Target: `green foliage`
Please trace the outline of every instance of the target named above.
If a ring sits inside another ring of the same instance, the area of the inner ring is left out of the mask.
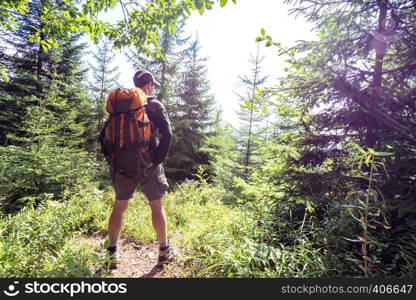
[[[106,233],[114,197],[109,181],[104,178],[104,165],[95,161],[96,120],[92,103],[88,98],[82,61],[83,46],[74,32],[87,32],[94,41],[103,35],[112,39],[116,47],[134,45],[137,51],[133,58],[135,68],[149,68],[163,84],[158,96],[168,108],[174,129],[174,146],[168,161],[172,170],[178,172],[177,180],[193,175],[198,181],[184,180],[164,200],[170,236],[175,245],[183,249],[184,275],[190,277],[357,277],[414,277],[416,262],[415,249],[416,175],[414,80],[414,16],[411,0],[398,3],[379,1],[343,4],[330,1],[285,1],[297,3],[294,12],[304,14],[310,21],[317,22],[318,41],[303,41],[290,48],[274,41],[263,27],[256,42],[264,42],[266,47],[277,47],[278,55],[287,57],[286,78],[276,87],[258,89],[265,79],[259,75],[259,57],[253,58],[253,73],[241,79],[250,88],[242,104],[242,118],[249,121],[246,133],[239,134],[222,120],[219,112],[214,123],[210,115],[212,102],[205,72],[204,58],[199,57],[199,43],[189,44],[180,34],[185,19],[193,9],[202,13],[217,3],[222,7],[230,1],[217,0],[148,1],[140,7],[138,2],[85,0],[74,6],[74,1],[20,0],[0,3],[0,29],[5,44],[22,54],[0,53],[0,163],[0,277],[101,277],[110,275],[93,271],[94,267],[108,262],[108,255],[102,257],[107,240],[96,253],[82,239],[84,234]],[[147,202],[142,193],[136,193],[125,216],[122,234],[145,242],[154,241],[155,237]],[[110,25],[97,19],[97,14],[117,5],[125,12],[125,19]],[[401,18],[398,24],[407,28],[382,28],[378,19],[384,12],[388,18]],[[254,130],[255,114],[270,123],[264,131]],[[245,144],[245,165],[238,157]],[[97,89],[100,95],[96,104],[102,103],[102,94],[109,91]],[[276,113],[271,123],[266,118],[268,113]],[[371,72],[362,68],[371,65]]]
[[[305,211],[312,213],[324,232],[334,237],[329,243],[338,246],[328,247],[331,253],[339,258],[339,271],[350,276],[413,276],[412,257],[401,248],[408,248],[413,242],[401,237],[393,238],[392,232],[414,233],[413,221],[416,209],[413,203],[415,192],[415,124],[414,120],[415,106],[408,101],[414,98],[414,69],[408,63],[414,52],[414,39],[410,33],[401,30],[414,22],[414,13],[409,10],[411,0],[393,4],[389,2],[352,2],[345,6],[341,4],[328,1],[307,1],[308,5],[294,1],[286,1],[294,4],[293,12],[304,16],[317,25],[318,40],[300,42],[291,48],[286,47],[275,41],[262,29],[256,41],[276,47],[279,55],[287,58],[286,77],[276,87],[263,90],[274,98],[269,104],[278,109],[279,115],[277,144],[287,146],[294,150],[297,156],[285,157],[273,151],[277,147],[264,148],[261,156],[266,166],[271,162],[269,170],[260,169],[241,190],[243,202],[257,199],[264,192],[263,198],[270,198],[270,203],[279,202],[301,203]],[[257,187],[263,187],[259,178],[272,180],[269,193],[266,188],[257,193]],[[347,246],[339,240],[339,236],[347,236],[357,242]],[[322,220],[331,218],[336,230],[330,230]],[[357,160],[351,142],[364,146],[356,148],[361,154]],[[399,15],[401,26],[385,27],[393,21],[395,25]],[[394,151],[394,157],[384,160],[390,153]],[[363,65],[370,66],[371,72],[365,69]],[[392,267],[391,260],[396,262],[396,267]],[[396,77],[396,72],[400,72],[400,78]],[[264,156],[269,151],[271,156]]]
[[[176,103],[170,107],[173,111],[171,120],[172,120],[173,141],[170,155],[166,166],[170,169],[175,169],[175,180],[182,180],[189,177],[196,169],[199,164],[208,164],[208,155],[201,149],[205,140],[210,134],[210,128],[213,122],[214,100],[210,90],[210,84],[207,78],[206,58],[200,56],[201,48],[197,39],[189,45],[184,55],[180,68],[177,85],[175,89],[176,95]]]
[[[302,156],[297,145],[298,135],[287,133],[281,135],[277,140],[266,142],[258,151],[262,160],[262,166],[254,171],[248,182],[234,177],[234,187],[226,192],[232,194],[235,201],[249,212],[251,219],[256,221],[256,236],[250,247],[246,245],[241,248],[236,260],[237,267],[241,262],[245,267],[240,268],[252,276],[317,276],[355,276],[360,273],[372,277],[402,276],[413,277],[415,256],[408,251],[415,242],[404,236],[412,236],[415,228],[412,220],[407,218],[399,225],[391,213],[390,204],[384,196],[380,187],[392,176],[385,173],[390,163],[392,152],[378,152],[371,149],[365,150],[355,144],[358,155],[350,149],[351,157],[351,170],[344,174],[367,182],[367,189],[361,190],[358,185],[344,187],[346,196],[341,197],[337,194],[343,187],[333,185],[336,178],[329,178],[328,187],[317,185],[318,176],[331,174],[332,165],[328,164],[318,167],[310,168],[298,163]],[[284,269],[277,269],[273,262],[266,259],[276,255],[276,251],[281,254],[285,253],[292,258],[284,261],[288,265],[277,263]],[[247,254],[247,249],[259,256],[260,263]],[[248,268],[243,256],[255,267]],[[302,178],[303,182],[297,182],[298,178]],[[399,232],[404,235],[393,236]]]
[[[366,191],[351,191],[349,196],[350,204],[344,206],[350,215],[359,226],[355,232],[357,238],[344,238],[350,242],[357,244],[357,247],[353,247],[350,259],[351,263],[356,265],[356,272],[362,271],[365,277],[389,276],[389,274],[400,274],[401,276],[412,277],[415,271],[414,267],[416,258],[408,250],[413,244],[412,239],[403,238],[403,233],[408,232],[404,235],[414,235],[415,229],[413,221],[407,219],[403,219],[403,223],[399,225],[391,213],[390,203],[386,200],[381,188],[383,181],[390,181],[390,176],[387,170],[388,162],[394,158],[392,152],[377,152],[373,149],[369,148],[365,150],[359,146],[354,144],[353,146],[356,150],[356,154],[351,158],[355,166],[354,171],[354,176],[364,178],[369,182]]]
[[[0,277],[94,277],[89,267],[95,262],[93,254],[86,244],[79,242],[79,235],[86,230],[94,230],[94,223],[103,204],[102,200],[103,194],[91,185],[79,185],[61,202],[52,201],[49,197],[45,196],[37,208],[26,206],[19,213],[0,218],[1,229],[0,240]]]
[[[252,67],[252,69],[249,75],[244,75],[239,77],[245,88],[245,94],[243,95],[237,94],[239,97],[240,110],[238,112],[240,122],[238,144],[240,152],[240,160],[245,169],[244,173],[246,179],[251,172],[251,169],[255,168],[256,164],[254,153],[257,147],[256,139],[261,139],[262,131],[262,127],[267,115],[263,113],[259,112],[259,110],[262,106],[262,100],[263,96],[257,94],[257,90],[266,82],[268,76],[263,76],[261,70],[261,64],[264,58],[259,56],[260,52],[259,45],[255,56],[251,54],[249,61]]]
[[[175,244],[183,249],[186,276],[207,277],[272,277],[287,274],[293,275],[296,269],[303,268],[302,276],[307,276],[308,267],[302,267],[302,260],[315,258],[315,266],[321,262],[311,255],[310,249],[300,242],[296,253],[282,246],[276,248],[260,244],[254,242],[257,235],[256,222],[243,212],[224,206],[220,201],[223,194],[215,187],[203,182],[188,181],[183,183],[165,199],[166,209],[169,220],[169,231]],[[114,194],[101,192],[89,183],[72,188],[65,201],[57,202],[45,198],[37,208],[26,207],[17,214],[1,219],[0,257],[1,273],[2,277],[14,276],[21,277],[100,277],[109,275],[93,272],[94,266],[104,263],[106,258],[99,258],[83,240],[81,234],[88,233],[105,232]],[[143,241],[153,241],[155,237],[150,218],[150,211],[144,198],[139,192],[130,205],[137,209],[127,209],[123,234]],[[285,270],[294,268],[292,274]]]
[[[60,199],[65,189],[69,188],[75,184],[81,179],[86,177],[95,166],[89,157],[85,152],[73,151],[49,145],[42,145],[29,148],[12,146],[6,147],[0,147],[0,155],[1,159],[0,170],[0,208],[2,212],[13,212],[27,205],[31,206],[39,204],[46,196],[56,200]]]
[[[212,129],[212,134],[208,135],[201,150],[205,152],[209,157],[209,165],[206,166],[207,173],[212,175],[212,180],[218,187],[223,188],[226,192],[226,196],[231,202],[234,198],[233,192],[235,189],[235,180],[242,175],[244,170],[242,166],[238,161],[239,156],[234,135],[236,131],[229,125],[223,123],[221,110],[217,114],[214,125]]]
[[[225,210],[208,206],[209,210],[203,210],[202,215],[197,214],[197,218],[203,217],[205,221],[197,219],[191,221],[187,232],[176,239],[185,239],[186,243],[190,243],[192,253],[186,261],[187,266],[192,269],[192,277],[302,277],[319,276],[326,272],[323,252],[313,247],[310,237],[306,230],[299,229],[291,234],[295,241],[293,245],[279,243],[268,241],[267,244],[263,238],[264,233],[262,223],[266,215],[259,215],[251,210],[230,209]],[[202,185],[186,184],[179,187],[175,192],[175,199],[200,199],[204,197],[205,191],[213,189],[202,182]],[[189,205],[181,207],[182,211],[188,211]],[[212,204],[211,199],[207,202],[201,201],[207,205]],[[288,238],[283,231],[281,239]],[[258,207],[262,207],[263,202]],[[210,222],[215,219],[215,223]]]
[[[97,52],[93,53],[94,63],[90,64],[94,81],[89,83],[89,87],[91,96],[94,100],[96,108],[96,117],[97,123],[96,134],[98,134],[103,126],[105,113],[105,101],[111,90],[121,87],[118,82],[120,74],[118,66],[114,66],[114,61],[116,54],[112,49],[112,43],[107,39],[102,39],[97,46]]]
[[[84,44],[79,43],[80,35],[62,38],[59,43],[60,47],[45,53],[40,44],[30,43],[27,39],[32,32],[37,17],[42,17],[41,2],[31,3],[30,12],[34,15],[34,19],[19,19],[15,40],[6,40],[10,45],[23,54],[8,58],[14,69],[9,82],[0,84],[0,107],[7,107],[7,111],[2,114],[1,140],[0,155],[2,159],[0,165],[1,180],[0,207],[2,212],[15,212],[26,205],[36,206],[46,197],[56,200],[61,199],[64,191],[80,181],[91,179],[97,166],[87,151],[91,149],[92,142],[91,131],[92,123],[90,119],[92,108],[82,81],[86,72],[81,67]]]
[[[10,32],[16,29],[18,18],[29,18],[33,17],[30,10],[31,6],[37,5],[42,12],[39,22],[34,27],[35,31],[29,36],[31,42],[41,43],[44,52],[53,47],[57,49],[59,38],[78,33],[87,33],[93,41],[98,42],[100,36],[104,35],[109,37],[117,47],[134,45],[147,54],[160,55],[158,50],[159,44],[156,37],[160,28],[172,26],[181,18],[190,15],[191,10],[197,10],[202,14],[205,9],[211,9],[214,2],[209,0],[189,0],[173,1],[160,0],[147,2],[143,5],[138,2],[133,1],[128,2],[116,0],[103,0],[97,1],[87,0],[79,1],[71,0],[62,2],[53,0],[18,0],[14,1],[2,1],[0,5],[0,28]],[[98,18],[99,13],[117,7],[122,10],[124,18],[117,20],[113,23],[105,22]],[[221,8],[227,2],[221,1]]]

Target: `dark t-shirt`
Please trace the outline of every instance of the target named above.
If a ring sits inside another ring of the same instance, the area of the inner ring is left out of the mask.
[[[157,148],[153,157],[153,165],[156,166],[164,161],[167,155],[170,148],[171,142],[172,133],[168,115],[166,110],[163,104],[159,101],[152,97],[148,97],[148,104],[146,108],[146,112],[148,116],[150,121],[155,125],[156,133],[159,139],[159,143]]]

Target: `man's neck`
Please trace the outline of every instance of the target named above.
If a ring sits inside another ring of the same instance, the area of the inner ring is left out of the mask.
[[[144,92],[146,96],[149,96],[148,92],[146,88],[138,88],[140,89]]]

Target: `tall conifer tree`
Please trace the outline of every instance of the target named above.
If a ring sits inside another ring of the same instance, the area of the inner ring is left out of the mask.
[[[240,99],[240,110],[238,113],[241,125],[240,128],[240,136],[241,142],[239,146],[242,154],[242,163],[245,167],[245,175],[249,175],[249,170],[253,163],[252,160],[253,153],[255,149],[255,139],[261,134],[261,122],[267,118],[260,110],[261,108],[261,100],[256,92],[259,87],[266,82],[268,76],[263,76],[261,72],[261,64],[264,58],[265,57],[260,57],[260,50],[258,44],[256,55],[250,55],[249,62],[253,66],[249,75],[244,75],[239,77],[246,89],[245,91],[245,95],[237,94]]]
[[[82,55],[85,45],[79,42],[80,35],[68,36],[59,36],[59,48],[46,50],[40,43],[32,43],[28,38],[33,23],[40,22],[43,11],[42,6],[44,1],[31,1],[32,17],[20,20],[16,38],[10,42],[16,53],[11,61],[10,81],[1,83],[1,106],[7,107],[7,112],[2,116],[2,143],[8,147],[1,147],[0,152],[1,159],[0,172],[2,178],[0,191],[0,207],[5,211],[12,211],[28,203],[36,203],[42,199],[46,193],[51,194],[53,198],[59,198],[64,189],[77,181],[87,169],[81,166],[88,161],[86,151],[92,143],[91,116],[92,109],[84,83],[86,71],[82,67]]]
[[[208,127],[214,123],[214,99],[210,92],[210,85],[207,79],[206,58],[202,57],[200,53],[201,49],[197,38],[190,46],[184,58],[177,87],[176,86],[177,101],[175,106],[176,115],[172,122],[174,143],[173,142],[170,160],[167,166],[176,173],[176,177],[181,180],[192,175],[195,170],[197,165],[208,163],[208,155],[200,149],[203,144],[203,140],[208,136]]]
[[[104,112],[104,105],[106,98],[111,90],[119,86],[118,81],[120,74],[119,67],[114,65],[115,54],[112,49],[112,45],[108,38],[104,38],[97,46],[97,51],[93,55],[96,64],[91,64],[91,68],[93,73],[93,82],[90,82],[90,90],[96,106],[97,115],[98,129],[101,129],[103,124]]]

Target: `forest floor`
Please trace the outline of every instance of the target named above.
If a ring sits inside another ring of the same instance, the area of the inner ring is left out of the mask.
[[[183,263],[179,260],[162,267],[157,266],[158,250],[158,243],[143,243],[132,238],[119,238],[118,247],[121,253],[121,257],[115,267],[110,269],[110,276],[117,278],[176,278],[183,277],[184,272]],[[104,241],[105,237],[100,235],[96,236],[89,236],[85,235],[81,238],[86,242],[93,246],[94,250],[99,253],[101,257],[105,257],[105,251],[101,245]],[[100,269],[100,265],[95,265],[89,268],[96,274]]]

